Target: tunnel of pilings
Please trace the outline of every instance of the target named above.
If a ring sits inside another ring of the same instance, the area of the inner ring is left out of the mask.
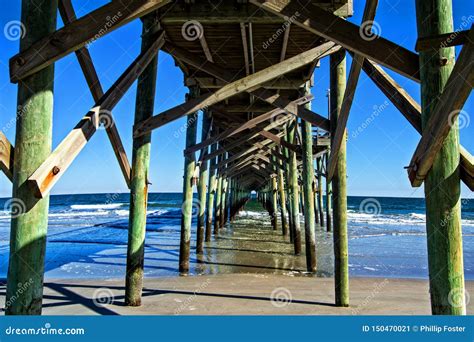
[[[101,125],[105,127],[125,180],[131,192],[125,287],[125,305],[140,306],[143,278],[148,178],[152,131],[180,118],[187,117],[184,157],[183,204],[178,271],[184,274],[189,271],[191,239],[195,239],[198,255],[226,223],[234,219],[254,191],[270,215],[272,225],[293,244],[295,256],[305,252],[307,272],[317,271],[315,225],[324,226],[333,236],[335,300],[336,306],[349,306],[346,170],[346,125],[360,74],[362,70],[422,136],[407,170],[410,183],[416,187],[424,183],[426,198],[428,260],[431,304],[433,314],[465,314],[465,304],[455,306],[449,299],[453,292],[464,295],[464,283],[460,202],[460,185],[463,181],[472,191],[474,174],[473,157],[459,143],[458,116],[473,87],[473,29],[454,32],[451,0],[428,1],[416,0],[418,40],[413,52],[372,32],[378,0],[367,0],[360,26],[346,21],[353,13],[352,0],[286,1],[261,0],[213,2],[200,0],[190,1],[148,0],[112,1],[77,19],[71,0],[22,0],[21,21],[27,33],[21,40],[19,53],[10,59],[10,81],[18,84],[18,108],[15,144],[10,143],[1,133],[1,169],[12,182],[12,198],[24,204],[24,210],[12,216],[6,314],[41,314],[49,193]],[[87,113],[77,113],[78,123],[55,149],[51,152],[54,72],[54,63],[72,52],[76,55],[95,102]],[[133,20],[142,20],[141,52],[109,89],[103,89],[87,45]],[[184,102],[161,113],[153,113],[155,97],[162,85],[157,82],[159,49],[171,55],[182,72],[189,91]],[[133,132],[133,154],[130,163],[114,121],[113,108],[136,80],[138,84]],[[313,78],[324,58],[330,61],[329,115],[317,114],[311,107]],[[421,106],[390,76],[385,67],[420,84]],[[198,216],[196,236],[191,236],[192,211],[196,206],[193,188],[197,189]],[[462,45],[461,53],[455,58],[454,45]],[[57,29],[58,15],[65,26]],[[346,55],[353,57],[350,66],[346,65]],[[198,120],[202,120],[202,132],[197,132]],[[32,285],[18,291],[26,282]]]

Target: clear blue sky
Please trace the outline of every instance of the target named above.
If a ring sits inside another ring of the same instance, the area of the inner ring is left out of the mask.
[[[348,124],[348,190],[350,195],[423,197],[423,190],[411,188],[404,168],[409,162],[419,139],[419,135],[370,80],[362,72]],[[98,131],[54,188],[52,194],[110,192],[126,192],[127,189],[105,131]],[[53,148],[61,141],[92,105],[93,101],[75,56],[71,54],[56,63],[53,133]],[[150,179],[152,192],[180,192],[182,187],[184,134],[179,132],[184,123],[183,118],[153,132]],[[104,89],[108,88],[133,60],[139,54],[140,46],[141,22],[137,20],[92,43],[90,48],[91,54]],[[380,0],[376,20],[381,28],[381,35],[413,51],[416,40],[414,0]],[[15,116],[17,87],[8,81],[8,59],[18,52],[19,41],[10,41],[1,33],[0,38],[0,126],[10,141],[14,142],[15,129],[12,123]],[[184,102],[184,96],[187,90],[183,85],[183,75],[168,55],[160,52],[155,114]],[[131,160],[132,132],[136,86],[134,85],[113,111],[124,144]],[[323,60],[315,75],[313,110],[322,114],[327,115],[328,60]],[[469,21],[469,26],[474,23],[474,2],[470,0],[454,0],[454,29],[461,27],[463,22]],[[471,117],[470,124],[461,130],[461,143],[474,154],[474,102],[472,94],[464,108]],[[8,22],[20,19],[20,0],[1,0],[0,23],[2,31]],[[107,2],[102,1],[73,0],[78,17]],[[390,71],[388,72],[419,102],[419,85]],[[361,134],[354,133],[373,112],[376,105],[385,107]],[[11,185],[5,176],[0,174],[0,197],[11,196]],[[365,1],[355,0],[354,16],[349,21],[359,24]],[[463,197],[473,197],[472,193],[463,185]]]

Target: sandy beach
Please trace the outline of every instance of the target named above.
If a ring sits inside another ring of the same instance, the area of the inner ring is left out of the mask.
[[[215,275],[145,279],[142,307],[124,307],[124,280],[111,280],[95,279],[85,280],[49,279],[45,282],[43,315],[227,315],[431,315],[427,281],[410,279],[366,278],[351,278],[350,286],[351,306],[347,308],[334,307],[333,280],[329,278],[295,277],[271,274],[224,274]],[[0,288],[0,305],[4,307],[5,287],[3,283]],[[469,280],[466,284],[467,293],[474,293],[474,282]],[[467,306],[467,314],[474,314],[474,305],[471,301]]]

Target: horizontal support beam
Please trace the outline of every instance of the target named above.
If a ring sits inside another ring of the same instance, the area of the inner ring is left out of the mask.
[[[4,134],[0,130],[0,168],[10,181],[13,181],[14,149],[13,145],[9,141]]]
[[[436,105],[433,110],[428,121],[423,129],[422,137],[417,147],[407,170],[412,186],[417,187],[422,184],[433,164],[435,159],[452,127],[458,120],[458,116],[461,111],[471,92],[474,85],[474,26],[471,30],[470,38],[467,44],[463,48],[457,60],[441,95],[438,100]],[[453,129],[458,129],[456,124]]]
[[[285,78],[279,78],[262,84],[262,88],[278,90],[279,89],[287,89],[291,90],[294,89],[298,89],[303,86],[304,86],[307,81],[300,78],[294,79],[293,78],[289,79],[284,77]],[[185,85],[189,87],[189,86],[198,85],[202,88],[207,89],[217,89],[221,88],[227,84],[227,83],[221,80],[211,77],[190,77],[185,79]]]
[[[212,63],[208,63],[205,59],[202,59],[197,56],[187,53],[187,51],[167,42],[163,48],[164,50],[179,60],[184,62],[224,82],[230,83],[234,81],[235,76],[226,69]],[[303,107],[298,113],[295,106],[286,99],[282,99],[277,96],[269,96],[267,91],[263,89],[258,89],[260,90],[248,91],[251,96],[255,97],[265,102],[276,108],[282,109],[291,114],[296,116],[297,114],[303,119],[309,122],[313,125],[329,131],[329,120],[320,115],[309,110]],[[319,58],[327,56],[339,50],[341,47],[333,45],[333,47],[327,50],[328,51]]]
[[[448,47],[465,44],[468,40],[469,30],[462,31],[458,31],[429,37],[419,38],[416,43],[415,50],[416,52],[431,50],[429,49],[437,50]]]
[[[78,19],[40,40],[27,49],[21,52],[10,59],[10,76],[11,82],[16,82],[50,65],[56,61],[70,53],[75,51],[84,46],[93,42],[135,19],[143,16],[171,2],[170,0],[131,0],[127,1],[112,1]]]
[[[299,54],[282,62],[276,64],[228,84],[213,93],[205,94],[193,99],[191,99],[186,102],[150,118],[137,125],[134,130],[134,136],[137,137],[148,133],[153,130],[189,114],[213,105],[233,96],[260,86],[261,84],[283,75],[310,63],[328,52],[334,47],[334,43],[324,43],[324,44]]]
[[[366,32],[362,28],[314,5],[311,0],[292,0],[288,1],[274,0],[249,0],[249,2],[278,16],[283,17],[293,18],[292,24],[297,25],[317,35],[332,41],[351,51],[373,60],[413,80],[419,82],[419,59],[417,54],[410,51],[405,48],[374,34],[363,34]]]
[[[43,163],[28,179],[28,184],[33,191],[36,197],[42,198],[49,192],[87,143],[99,126],[103,112],[110,112],[130,87],[141,74],[156,55],[164,40],[164,33],[157,35],[155,41],[148,50],[140,54],[111,87],[107,92],[83,118],[76,126],[63,140]]]

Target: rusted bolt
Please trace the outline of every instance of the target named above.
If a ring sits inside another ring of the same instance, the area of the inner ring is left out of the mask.
[[[56,166],[54,166],[52,170],[53,175],[57,175],[60,171],[60,168]]]

